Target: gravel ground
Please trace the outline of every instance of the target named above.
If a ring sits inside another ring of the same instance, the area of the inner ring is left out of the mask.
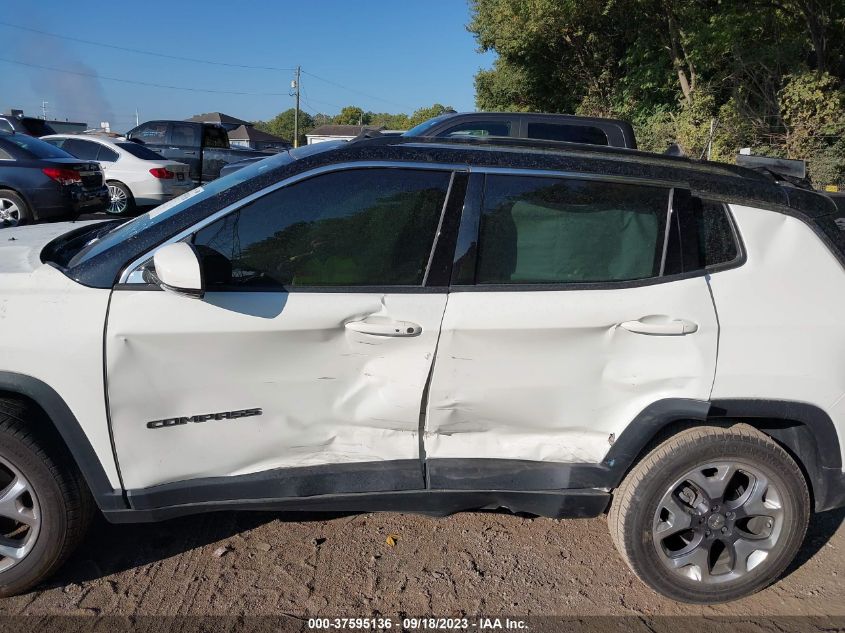
[[[161,615],[219,614],[234,615],[288,614],[300,618],[319,616],[512,614],[540,616],[637,615],[845,616],[845,524],[845,509],[816,515],[797,561],[777,584],[756,595],[729,605],[702,608],[666,601],[642,585],[626,568],[611,545],[604,518],[581,520],[532,519],[497,513],[468,513],[440,519],[389,513],[334,517],[263,513],[215,513],[156,524],[114,525],[98,522],[80,550],[48,584],[28,594],[0,601],[0,614]],[[388,535],[395,535],[395,545],[387,544]]]

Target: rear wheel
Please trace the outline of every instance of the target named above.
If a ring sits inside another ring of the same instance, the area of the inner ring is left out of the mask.
[[[50,441],[44,432],[44,424],[50,424],[38,410],[14,400],[0,399],[0,598],[25,591],[55,572],[83,537],[94,512],[93,501],[75,466],[67,455]]]
[[[115,215],[124,215],[132,212],[135,208],[135,202],[130,190],[126,185],[118,181],[108,181],[107,185],[110,197],[110,202],[106,212]]]
[[[27,204],[18,194],[12,191],[4,189],[0,189],[0,227],[9,226],[14,226],[25,223],[31,220],[32,216]]]
[[[810,513],[810,500],[804,476],[795,461],[774,441],[749,426],[739,424],[730,428],[698,427],[681,432],[659,445],[631,471],[615,494],[609,518],[610,533],[624,559],[639,578],[661,594],[682,602],[713,603],[730,601],[746,596],[775,581],[794,557],[804,537]]]

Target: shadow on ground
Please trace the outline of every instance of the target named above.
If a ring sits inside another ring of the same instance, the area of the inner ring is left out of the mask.
[[[274,521],[281,523],[323,521],[354,515],[353,513],[275,512],[219,512],[180,518],[158,523],[112,525],[99,518],[80,548],[53,578],[36,590],[49,589],[93,580],[179,555],[188,551],[227,539]],[[805,540],[794,561],[790,564],[783,577],[789,576],[818,554],[845,521],[845,508],[813,515]]]

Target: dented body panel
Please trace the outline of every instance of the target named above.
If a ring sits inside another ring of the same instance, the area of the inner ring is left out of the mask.
[[[705,278],[701,277],[671,283],[610,290],[454,292],[449,297],[431,385],[424,440],[426,458],[492,458],[587,463],[600,463],[614,440],[643,409],[663,398],[709,399],[716,365],[717,321]],[[646,316],[689,320],[698,324],[697,332],[677,336],[646,335],[627,331],[619,324]]]
[[[747,260],[743,266],[712,274],[711,284],[721,327],[719,359],[712,399],[755,398],[803,402],[817,406],[828,414],[836,426],[840,439],[845,432],[845,340],[841,335],[845,319],[845,294],[841,290],[845,281],[845,270],[831,251],[820,244],[817,236],[804,221],[779,213],[732,204],[732,210],[747,252]]]
[[[356,293],[272,292],[210,293],[202,300],[192,300],[163,291],[115,291],[110,307],[106,341],[109,398],[115,445],[126,487],[132,489],[199,477],[233,476],[280,468],[356,462],[415,459],[419,456],[418,432],[421,398],[432,361],[446,299],[445,293]],[[422,330],[413,336],[381,336],[357,331],[345,325],[363,320],[412,322]],[[209,419],[161,428],[148,428],[149,421],[260,409],[262,414]]]

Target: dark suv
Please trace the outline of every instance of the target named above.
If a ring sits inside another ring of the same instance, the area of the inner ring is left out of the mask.
[[[621,120],[557,114],[490,112],[470,113],[448,113],[428,120],[405,132],[403,136],[441,137],[510,137],[618,147],[637,149],[633,127],[630,123]]]
[[[5,114],[0,116],[0,132],[16,133],[39,137],[57,133],[47,122],[42,119],[15,114]]]

